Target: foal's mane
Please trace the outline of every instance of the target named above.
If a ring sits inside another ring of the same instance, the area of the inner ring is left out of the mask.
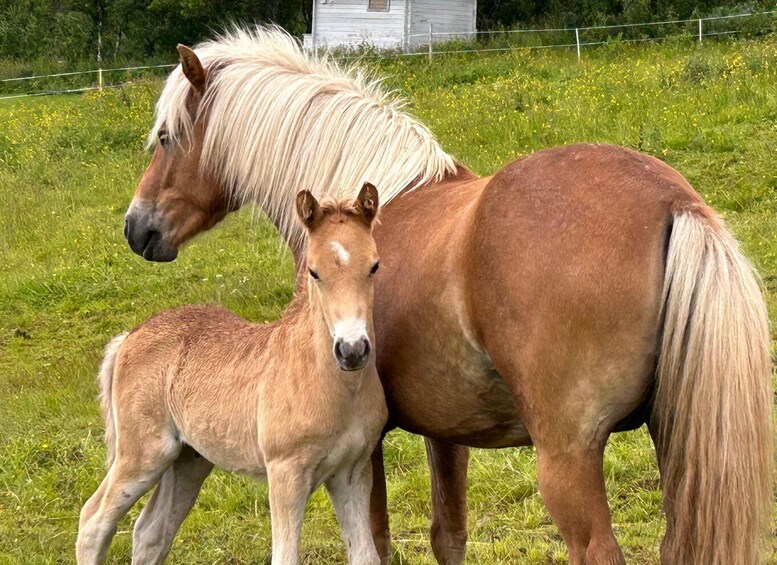
[[[191,115],[188,102],[193,90],[179,66],[170,74],[157,105],[156,121],[149,137],[149,146],[155,143],[159,129],[164,126],[171,141],[179,144],[191,135],[194,122],[202,116],[206,121],[201,162],[204,169],[227,187],[232,198],[241,203],[254,202],[274,220],[284,238],[293,245],[303,242],[303,233],[294,218],[294,195],[301,189],[311,190],[316,197],[353,198],[365,181],[377,185],[382,203],[386,203],[406,188],[412,189],[455,172],[455,163],[426,128],[402,110],[402,105],[362,69],[342,66],[326,56],[318,58],[304,52],[296,41],[279,27],[258,27],[248,29],[238,28],[196,47],[196,52],[209,77],[197,115]]]

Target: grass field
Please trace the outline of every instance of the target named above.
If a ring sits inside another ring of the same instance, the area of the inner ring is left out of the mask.
[[[79,508],[103,478],[104,447],[94,379],[105,341],[162,309],[186,303],[217,302],[257,322],[276,318],[292,294],[292,263],[273,230],[262,218],[245,211],[229,219],[223,227],[193,242],[174,264],[149,264],[131,253],[122,239],[122,216],[148,158],[142,147],[160,84],[148,81],[122,90],[79,96],[0,102],[0,563],[72,563]],[[581,65],[570,51],[436,59],[431,67],[419,58],[374,63],[451,153],[480,173],[489,173],[515,158],[542,147],[580,141],[609,142],[639,148],[673,164],[725,217],[764,277],[773,328],[777,314],[777,37],[751,41],[610,46],[586,51]],[[566,563],[566,551],[538,496],[532,449],[494,451],[474,450],[469,478],[469,563]],[[266,487],[227,473],[214,472],[178,536],[170,561],[174,563],[270,563],[270,527]],[[616,533],[631,564],[655,563],[662,529],[658,475],[651,444],[644,429],[613,437],[606,452],[605,468]],[[422,440],[396,431],[388,437],[387,459],[390,509],[396,563],[434,563],[428,542],[429,486]],[[326,494],[317,492],[310,504],[304,531],[305,563],[343,563],[344,551]],[[110,562],[128,563],[134,510],[121,524],[110,553]],[[772,520],[771,563],[777,563],[777,520]]]

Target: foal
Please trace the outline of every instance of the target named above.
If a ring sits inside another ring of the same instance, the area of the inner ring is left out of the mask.
[[[322,482],[327,486],[345,539],[350,564],[379,564],[370,529],[371,456],[387,418],[387,410],[373,355],[373,277],[378,267],[376,248],[370,232],[379,202],[375,187],[365,183],[357,199],[349,203],[328,201],[319,204],[309,191],[300,192],[296,199],[296,212],[308,234],[307,264],[310,274],[307,291],[300,292],[282,318],[273,324],[252,324],[217,306],[188,306],[160,313],[129,333],[118,336],[107,346],[100,373],[109,469],[104,481],[82,509],[75,555],[80,565],[103,562],[120,518],[154,485],[159,484],[147,508],[169,504],[171,516],[150,518],[157,523],[135,539],[132,562],[160,563],[169,551],[174,533],[163,531],[176,521],[177,505],[188,509],[199,489],[187,488],[187,480],[196,475],[206,476],[212,462],[222,468],[268,479],[272,529],[272,565],[297,564],[300,533],[307,498]],[[151,519],[142,514],[137,523]]]

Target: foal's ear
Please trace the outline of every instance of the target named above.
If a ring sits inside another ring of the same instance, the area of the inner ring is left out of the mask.
[[[370,183],[365,183],[362,188],[356,200],[357,209],[363,218],[367,225],[371,225],[377,215],[379,206],[378,192],[375,186]]]
[[[318,202],[311,192],[307,190],[303,190],[298,193],[296,197],[296,211],[299,218],[303,225],[309,230],[313,228],[316,223],[321,217],[322,213]]]
[[[201,63],[194,50],[182,44],[178,44],[176,48],[179,54],[181,64],[183,73],[197,91],[201,93],[204,89],[206,81],[206,73]]]

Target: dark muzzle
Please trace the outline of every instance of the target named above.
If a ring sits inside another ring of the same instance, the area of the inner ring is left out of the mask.
[[[167,243],[160,230],[150,222],[147,215],[142,213],[130,212],[125,216],[124,235],[132,251],[149,261],[158,262],[166,262],[173,261],[177,256],[177,249]]]
[[[363,368],[366,364],[370,356],[371,348],[369,340],[365,337],[362,337],[352,342],[339,338],[335,341],[334,348],[334,354],[340,368],[346,371],[354,371]]]

